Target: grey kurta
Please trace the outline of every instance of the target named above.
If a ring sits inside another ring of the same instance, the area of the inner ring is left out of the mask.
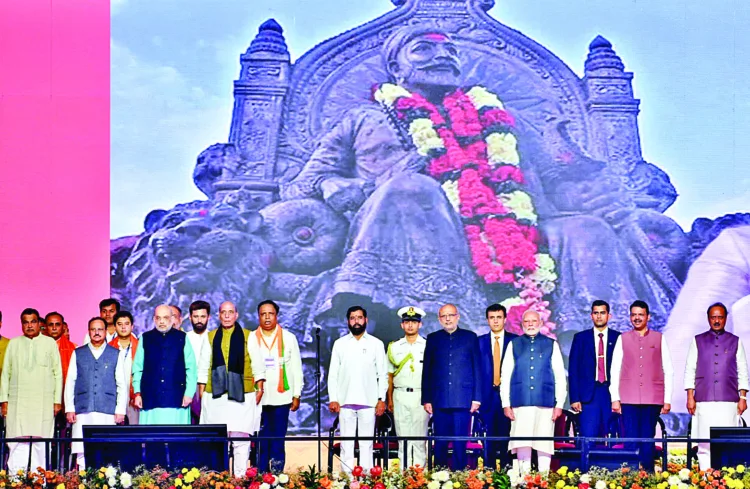
[[[0,402],[8,402],[7,427],[7,438],[28,436],[41,437],[52,437],[54,428],[54,404],[61,404],[62,390],[62,372],[60,356],[55,339],[40,335],[32,339],[22,336],[11,339],[6,352],[0,383]]]

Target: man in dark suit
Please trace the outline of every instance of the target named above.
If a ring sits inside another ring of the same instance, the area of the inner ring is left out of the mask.
[[[427,336],[424,357],[422,381],[422,402],[426,411],[433,416],[435,436],[468,436],[470,432],[471,414],[477,411],[480,405],[482,381],[481,364],[476,333],[458,328],[460,316],[455,305],[448,304],[440,308],[438,316],[443,329]],[[466,442],[453,441],[452,470],[463,470],[467,464]],[[435,465],[448,467],[448,441],[435,441]]]
[[[612,414],[611,399],[609,391],[612,355],[620,333],[607,327],[610,316],[609,304],[601,299],[592,302],[591,317],[594,324],[593,328],[576,333],[573,339],[569,357],[569,377],[571,409],[579,414],[579,426],[581,435],[588,437],[604,437],[607,433],[609,420]]]
[[[500,395],[501,364],[508,345],[517,335],[505,331],[504,328],[507,317],[507,312],[505,307],[499,304],[492,304],[486,308],[486,316],[491,332],[478,337],[482,368],[482,401],[481,414],[487,428],[488,436],[509,436],[511,423],[504,413]],[[508,441],[489,442],[488,451],[488,459],[485,463],[490,467],[495,467],[498,461],[502,467],[509,463],[508,453]]]

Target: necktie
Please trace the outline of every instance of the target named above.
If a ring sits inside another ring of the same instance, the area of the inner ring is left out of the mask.
[[[495,386],[499,386],[501,382],[500,372],[501,364],[501,346],[499,342],[499,336],[495,336],[495,342],[493,352],[493,365],[494,369],[493,384]]]
[[[603,384],[606,380],[605,365],[604,350],[603,333],[599,333],[598,357],[597,370],[597,381]]]

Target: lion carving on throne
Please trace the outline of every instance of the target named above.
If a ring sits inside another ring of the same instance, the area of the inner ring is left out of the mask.
[[[573,333],[589,326],[588,312],[593,299],[608,300],[615,315],[613,328],[627,328],[626,309],[635,298],[649,301],[657,329],[665,323],[689,264],[690,240],[677,224],[663,214],[678,195],[664,172],[641,157],[637,129],[637,107],[624,66],[605,38],[592,41],[583,80],[541,46],[488,16],[489,0],[398,0],[395,11],[316,47],[291,65],[280,25],[268,20],[242,58],[229,142],[211,146],[199,156],[193,179],[208,200],[184,204],[154,217],[127,255],[118,250],[116,293],[136,312],[138,325],[146,325],[154,306],[165,301],[186,308],[193,299],[236,301],[242,326],[254,325],[255,304],[269,297],[282,304],[281,323],[298,334],[307,370],[311,368],[313,332],[322,331],[324,363],[332,341],[347,330],[343,314],[351,304],[365,305],[373,332],[386,341],[400,335],[395,310],[411,304],[426,310],[425,330],[438,327],[436,313],[441,304],[456,303],[466,328],[481,329],[487,304],[502,302],[509,310],[509,328],[520,328],[519,317],[530,307],[542,313],[547,334],[556,335],[564,345]],[[301,427],[314,422],[305,409],[295,418]]]

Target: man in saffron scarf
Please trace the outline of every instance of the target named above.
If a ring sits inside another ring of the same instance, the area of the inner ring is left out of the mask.
[[[297,340],[293,333],[281,327],[278,323],[279,306],[273,300],[264,300],[258,306],[259,326],[252,335],[249,345],[252,358],[261,358],[264,362],[267,387],[262,400],[262,411],[260,436],[286,437],[290,411],[298,411],[303,384],[303,378],[301,357]],[[284,470],[285,462],[285,450],[284,439],[261,442],[259,447],[258,466],[261,470],[276,473]]]
[[[135,425],[139,424],[139,416],[140,410],[135,407],[135,392],[132,386],[132,367],[138,345],[138,338],[132,332],[134,320],[132,314],[128,311],[121,311],[115,314],[114,320],[117,336],[108,343],[119,350],[124,356],[124,370],[128,385],[129,391],[126,416],[128,425]]]
[[[161,305],[156,308],[154,316],[155,328],[143,334],[133,362],[133,376],[132,383],[135,394],[135,407],[140,408],[139,422],[144,425],[165,424],[190,424],[190,412],[189,407],[197,385],[197,372],[196,363],[192,348],[187,340],[185,333],[172,327],[172,312],[168,305]]]
[[[47,314],[45,317],[46,328],[44,334],[55,340],[57,344],[61,362],[63,386],[63,394],[65,391],[65,384],[71,359],[77,346],[68,339],[64,334],[64,326],[65,322],[63,316],[58,312],[54,311]],[[66,409],[64,395],[63,396],[63,408],[56,416],[55,420],[56,428],[62,432],[67,428]],[[58,459],[59,450],[65,452],[69,448],[69,444],[53,444],[53,459]]]
[[[228,301],[221,304],[219,312],[221,327],[209,332],[208,340],[211,347],[211,360],[207,371],[202,372],[199,377],[207,380],[205,385],[199,384],[202,402],[200,424],[226,424],[230,436],[246,438],[256,432],[260,411],[259,405],[263,396],[265,377],[265,366],[262,358],[252,352],[250,346],[255,338],[251,338],[249,331],[236,324],[239,315],[234,304]],[[233,440],[233,472],[236,477],[243,476],[247,468],[250,446],[250,440]]]

